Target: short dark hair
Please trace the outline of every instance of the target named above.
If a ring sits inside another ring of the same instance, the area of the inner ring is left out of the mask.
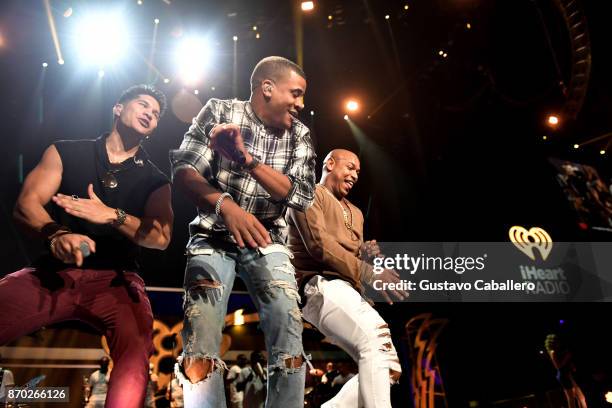
[[[266,79],[278,80],[285,75],[286,71],[293,71],[304,79],[306,79],[305,73],[301,67],[295,63],[283,57],[277,56],[271,56],[263,59],[256,65],[251,75],[250,82],[252,91],[257,87]]]
[[[151,85],[145,84],[141,84],[137,85],[134,85],[123,91],[117,102],[120,104],[131,101],[141,95],[148,95],[154,98],[159,103],[160,107],[160,118],[164,114],[167,108],[167,104],[166,97],[163,92],[162,92]]]

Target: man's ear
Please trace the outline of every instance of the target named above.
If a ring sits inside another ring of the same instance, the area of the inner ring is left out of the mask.
[[[335,161],[333,157],[331,157],[327,160],[326,165],[326,169],[329,173],[330,172],[332,171],[335,164]]]
[[[123,104],[118,103],[114,105],[113,110],[113,115],[116,117],[120,116],[121,113],[123,108]]]
[[[261,84],[263,96],[270,99],[272,91],[274,84],[272,80],[266,79],[267,80],[263,80]]]

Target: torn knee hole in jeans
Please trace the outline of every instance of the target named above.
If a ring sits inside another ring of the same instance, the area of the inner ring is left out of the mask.
[[[215,281],[211,279],[200,279],[193,282],[193,283],[189,288],[190,291],[195,290],[199,288],[210,289],[218,289],[222,288],[223,285],[219,282]]]
[[[200,309],[196,306],[194,305],[185,309],[185,317],[188,318],[192,318],[197,317],[201,315]]]
[[[200,355],[193,357],[179,357],[177,364],[175,366],[175,373],[182,385],[188,384],[196,384],[200,382],[208,380],[213,373],[218,372],[220,373],[227,369],[226,365],[221,359],[207,356],[205,355]]]
[[[302,355],[292,356],[288,354],[283,354],[278,357],[275,364],[269,368],[280,372],[284,375],[296,373],[300,371],[302,366],[304,362]]]
[[[277,288],[283,290],[286,296],[290,299],[296,300],[296,301],[300,302],[300,297],[296,287],[293,283],[281,280],[274,280],[269,282],[263,290],[265,293],[271,297],[276,297],[272,289]]]
[[[285,359],[285,367],[288,368],[301,368],[301,367],[303,363],[303,359],[301,355],[299,356],[294,356],[286,358]]]
[[[293,320],[299,323],[301,323],[302,319],[302,314],[300,309],[298,308],[300,307],[295,307],[289,311],[289,315],[293,318]]]
[[[187,292],[193,296],[195,294],[201,292],[212,295],[219,301],[223,293],[223,284],[217,281],[210,279],[200,279],[195,281],[188,287]]]
[[[295,274],[295,270],[293,266],[290,261],[285,261],[282,265],[272,268],[276,271],[279,271],[288,274],[293,275]]]

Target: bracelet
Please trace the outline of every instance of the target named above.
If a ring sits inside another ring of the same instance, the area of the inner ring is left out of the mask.
[[[119,227],[126,223],[127,215],[123,209],[117,208],[116,207],[115,212],[117,219],[112,221],[111,225],[115,227]]]
[[[232,200],[233,202],[233,199],[230,193],[225,192],[224,194],[223,192],[217,200],[215,206],[215,214],[218,216],[220,216],[220,212],[222,203],[225,198],[228,198]]]
[[[250,172],[256,168],[260,163],[260,162],[257,158],[253,157],[252,156],[252,160],[250,164],[248,165],[242,165],[241,168],[243,171]]]
[[[55,243],[60,236],[72,233],[73,232],[68,229],[64,229],[55,233],[49,241],[48,246],[49,246],[49,250],[53,250],[52,249]]]

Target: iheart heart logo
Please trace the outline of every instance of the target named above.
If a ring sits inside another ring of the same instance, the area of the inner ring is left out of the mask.
[[[527,255],[534,261],[536,260],[534,250],[536,247],[539,251],[543,260],[546,260],[552,249],[553,243],[549,234],[543,229],[538,227],[534,227],[528,230],[521,226],[512,226],[509,231],[509,236],[511,241],[519,250]]]

